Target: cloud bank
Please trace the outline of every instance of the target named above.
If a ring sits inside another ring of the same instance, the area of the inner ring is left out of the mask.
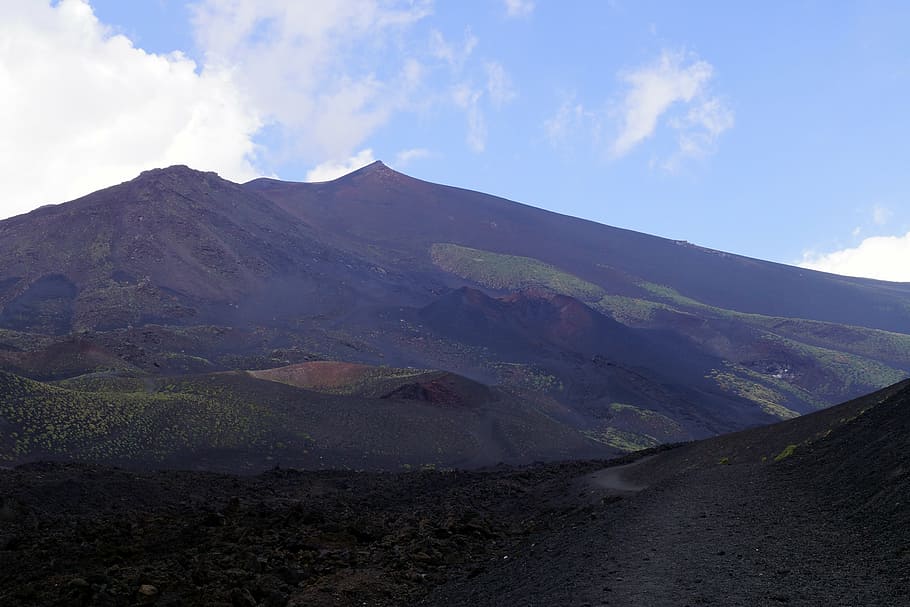
[[[441,33],[423,26],[433,7],[429,0],[348,0],[344,2],[287,2],[283,0],[196,0],[190,4],[191,23],[198,53],[195,60],[182,53],[154,54],[143,50],[96,19],[89,0],[17,1],[4,6],[0,31],[0,175],[8,195],[0,203],[0,218],[27,211],[42,204],[62,202],[132,177],[148,168],[183,163],[239,182],[288,167],[313,166],[308,179],[327,178],[339,167],[355,167],[370,153],[367,140],[399,114],[448,110],[464,116],[465,144],[477,153],[485,150],[487,135],[485,111],[500,109],[517,95],[503,65],[474,53],[479,41],[468,27],[461,43],[450,44]],[[403,165],[419,156],[402,156]]]
[[[344,2],[287,2],[283,0],[201,0],[194,7],[193,22],[197,44],[204,52],[206,68],[230,70],[255,108],[267,123],[280,125],[285,148],[273,153],[310,160],[346,158],[395,113],[409,108],[424,76],[420,61],[396,49],[396,38],[430,14],[429,2],[392,3],[375,0],[351,0]]]
[[[0,139],[0,174],[6,194],[0,203],[0,217],[21,213],[46,203],[59,203],[135,176],[145,168],[183,163],[237,180],[256,177],[255,159],[258,151],[253,137],[263,124],[260,113],[248,103],[229,69],[201,69],[183,54],[155,55],[136,48],[125,36],[115,35],[97,20],[86,1],[64,0],[53,6],[43,2],[7,3],[0,25]]]
[[[910,232],[901,236],[878,236],[866,238],[857,246],[826,254],[806,253],[798,265],[810,269],[850,276],[861,277],[900,282],[910,282]]]

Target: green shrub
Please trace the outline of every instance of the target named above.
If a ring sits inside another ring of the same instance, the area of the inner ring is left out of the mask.
[[[794,444],[790,444],[785,447],[776,457],[775,455],[774,461],[777,462],[781,461],[792,455],[795,451],[798,446]]]

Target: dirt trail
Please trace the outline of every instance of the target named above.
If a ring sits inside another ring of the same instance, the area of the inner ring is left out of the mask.
[[[627,478],[626,473],[631,469],[637,467],[654,458],[655,454],[625,465],[610,467],[604,469],[587,476],[585,479],[594,486],[599,488],[617,492],[623,495],[636,493],[646,488],[648,486],[635,483]]]
[[[654,458],[655,454],[640,459],[628,464],[608,467],[582,477],[576,483],[577,492],[584,501],[590,504],[600,503],[607,499],[628,497],[646,489],[647,485],[629,479],[629,471],[638,467]]]

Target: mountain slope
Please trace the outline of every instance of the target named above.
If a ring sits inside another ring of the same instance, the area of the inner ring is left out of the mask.
[[[738,256],[553,213],[477,192],[420,181],[394,171],[378,161],[335,181],[315,184],[290,183],[258,178],[244,186],[278,203],[283,209],[348,242],[373,244],[397,253],[396,262],[427,267],[429,248],[436,243],[448,243],[539,259],[596,284],[618,283],[631,294],[643,294],[631,281],[637,279],[668,286],[706,304],[746,312],[794,318],[813,319],[908,333],[910,329],[910,310],[907,306],[910,285],[837,276]]]
[[[593,440],[624,450],[707,436],[803,414],[898,381],[910,373],[910,285],[838,277],[739,257],[560,215],[475,192],[419,181],[376,163],[337,180],[313,185],[262,179],[240,185],[181,166],[148,171],[133,180],[73,201],[0,222],[0,369],[37,380],[59,380],[82,375],[148,377],[266,369],[324,361],[394,368],[438,369],[505,390],[552,413]],[[407,390],[426,394],[428,387],[417,382]]]
[[[565,382],[557,396],[599,419],[607,418],[615,403],[632,403],[646,411],[662,414],[678,421],[685,430],[675,435],[674,440],[708,436],[747,426],[769,423],[777,418],[751,401],[725,393],[710,377],[711,370],[722,364],[721,360],[698,351],[688,342],[668,332],[629,328],[594,311],[573,298],[528,290],[503,299],[493,299],[476,290],[464,288],[451,293],[421,310],[420,314],[426,325],[438,333],[480,347],[495,359],[529,362],[527,353],[533,352],[533,364]],[[698,416],[687,415],[696,409]]]
[[[724,391],[747,398],[781,417],[834,403],[898,381],[910,372],[910,285],[841,277],[746,258],[555,214],[484,194],[423,182],[398,173],[379,162],[337,180],[318,184],[298,184],[262,179],[244,185],[329,235],[338,247],[379,255],[386,267],[431,278],[455,288],[465,284],[503,295],[526,288],[542,288],[573,297],[627,325],[662,330],[685,337],[703,354],[724,361],[709,372]]]
[[[544,406],[446,373],[428,371],[392,374],[377,368],[362,376],[333,384],[333,389],[308,390],[270,377],[288,378],[287,370],[223,373],[154,379],[93,375],[52,384],[37,382],[0,371],[0,462],[9,465],[39,460],[76,460],[148,469],[161,467],[217,470],[235,473],[259,472],[278,465],[305,468],[399,469],[424,466],[471,467],[507,462],[613,456],[618,451],[591,439]]]
[[[568,517],[541,533],[509,547],[509,559],[492,559],[478,575],[462,575],[436,591],[423,605],[580,604],[614,604],[644,607],[715,603],[738,606],[793,604],[819,607],[830,604],[889,606],[910,603],[910,577],[907,572],[908,511],[905,506],[910,494],[910,383],[904,382],[872,395],[797,419],[660,452],[627,466],[606,469],[576,480],[575,490],[586,496],[590,503],[577,517]]]
[[[0,281],[0,327],[63,335],[73,330],[110,329],[153,323],[172,324],[242,324],[343,309],[370,289],[371,267],[324,244],[310,226],[295,220],[271,202],[210,173],[202,173],[183,167],[147,171],[132,181],[100,191],[67,204],[46,207],[0,223],[0,259],[5,260]],[[347,285],[357,285],[364,290],[359,292]]]

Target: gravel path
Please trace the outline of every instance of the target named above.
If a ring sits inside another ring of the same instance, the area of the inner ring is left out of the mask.
[[[656,456],[648,456],[631,463],[619,466],[607,467],[581,479],[582,483],[589,485],[590,492],[602,498],[608,496],[616,496],[623,497],[633,495],[646,488],[646,485],[639,481],[630,479],[628,474],[651,460]]]
[[[783,466],[742,465],[722,466],[681,475],[618,502],[608,496],[605,504],[587,507],[541,537],[535,537],[473,579],[456,581],[440,589],[426,605],[504,605],[541,606],[556,605],[649,607],[699,605],[748,606],[786,605],[891,606],[910,605],[910,558],[904,547],[909,532],[880,525],[862,526],[825,502],[825,496],[799,478],[793,478]],[[593,477],[610,480],[622,475],[622,470],[597,472]]]
[[[683,446],[628,465],[583,475],[584,483],[574,485],[577,508],[548,519],[548,526],[511,548],[509,554],[492,556],[483,572],[473,577],[456,579],[437,589],[424,604],[480,607],[488,605],[550,606],[555,605],[647,607],[708,605],[765,607],[771,605],[885,607],[910,607],[910,385],[904,383],[821,413],[782,424]]]

